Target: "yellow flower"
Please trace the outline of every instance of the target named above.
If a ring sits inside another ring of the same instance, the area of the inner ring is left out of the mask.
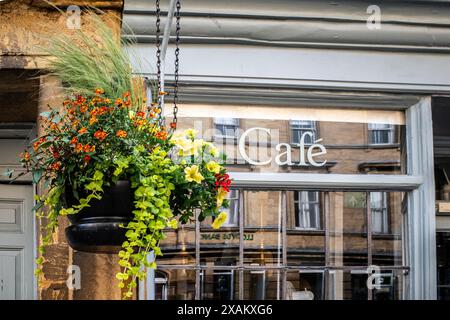
[[[190,128],[192,129],[187,129],[184,133],[186,136],[192,139],[194,139],[198,132],[197,130]]]
[[[211,172],[216,174],[220,172],[221,167],[220,166],[217,162],[213,161],[209,161],[206,165],[207,170]]]
[[[185,179],[189,182],[196,181],[194,182],[200,183],[204,178],[200,172],[199,173],[199,168],[197,165],[193,165],[190,167],[185,168]]]
[[[210,150],[209,148],[210,155],[214,157],[218,156],[219,151],[218,150],[215,146],[211,145]]]
[[[227,219],[227,213],[225,212],[221,212],[214,220],[213,224],[212,222],[212,227],[215,229],[219,229]]]
[[[180,155],[183,156],[190,156],[195,154],[195,150],[194,145],[192,142],[192,141],[185,139],[182,139],[178,140],[176,145],[179,149],[180,147]]]
[[[224,188],[220,187],[218,190],[217,199],[217,206],[219,209],[222,205],[224,199],[225,200],[227,197],[228,193]]]

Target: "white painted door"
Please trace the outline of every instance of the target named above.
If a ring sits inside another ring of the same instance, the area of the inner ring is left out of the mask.
[[[33,248],[34,244],[34,219],[32,211],[33,199],[33,187],[30,185],[18,185],[0,184],[0,300],[23,299],[34,299],[34,252]]]

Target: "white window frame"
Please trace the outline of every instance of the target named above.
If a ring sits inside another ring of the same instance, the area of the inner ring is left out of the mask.
[[[368,139],[368,144],[372,146],[379,146],[392,145],[396,143],[395,130],[395,126],[391,124],[369,123],[368,124],[368,134],[369,132]],[[373,139],[373,134],[378,131],[387,131],[388,133],[388,141],[386,142],[374,142]],[[384,128],[378,128],[376,127],[381,125],[382,126],[387,126]]]
[[[300,143],[301,136],[306,132],[310,132],[312,133],[311,142],[309,142],[305,141],[305,145],[311,145],[316,139],[317,134],[317,130],[316,121],[312,120],[291,120],[290,122],[291,142],[292,144],[296,144]],[[307,127],[303,127],[298,123],[300,122],[309,122],[311,126]],[[298,137],[298,141],[295,141],[295,137]]]
[[[297,196],[297,201],[294,195],[295,215],[296,215],[295,228],[297,230],[321,230],[321,225],[320,202],[320,196],[318,191],[301,191],[294,191]],[[311,227],[311,213],[309,207],[314,205],[315,209],[315,217],[316,225]],[[314,193],[315,197],[315,201],[309,201],[309,193]],[[303,226],[301,226],[301,222],[303,222]],[[299,225],[296,225],[298,221]]]
[[[385,234],[389,234],[390,230],[389,229],[389,219],[388,196],[387,192],[378,191],[376,192],[370,192],[370,205],[372,224],[372,230],[373,234],[378,234],[382,235]],[[372,198],[376,194],[381,194],[381,207],[374,207],[373,203]],[[374,227],[379,225],[375,223],[376,219],[380,219],[380,228],[379,230]]]
[[[213,119],[214,123],[215,134],[215,138],[238,139],[238,129],[239,131],[240,122],[238,118],[230,118],[218,117]],[[218,129],[218,126],[231,127],[235,128],[234,129],[234,134],[232,135],[225,134],[222,132],[223,130]],[[234,122],[232,123],[234,124],[223,123],[229,120]]]
[[[403,175],[367,174],[324,174],[302,173],[279,173],[229,172],[235,188],[267,190],[279,189],[284,190],[303,190],[307,189],[321,191],[343,190],[348,191],[406,191],[407,210],[403,220],[402,249],[403,266],[408,266],[408,271],[402,284],[403,288],[402,295],[405,299],[428,299],[433,300],[437,298],[436,249],[436,232],[433,139],[431,109],[431,96],[414,97],[408,96],[401,97],[393,103],[390,94],[381,97],[379,93],[376,97],[356,95],[352,96],[346,95],[346,107],[364,108],[369,109],[373,108],[397,111],[401,110],[405,111],[406,121],[407,173]],[[333,98],[315,98],[314,105],[325,107],[336,107],[336,98],[341,98],[340,93],[334,93]],[[243,215],[240,215],[240,245],[243,246]],[[240,286],[243,282],[243,270],[237,270]],[[200,289],[197,285],[196,292],[196,299],[200,298]],[[196,280],[199,284],[200,269],[196,271]],[[200,226],[196,223],[196,232],[200,232]],[[239,292],[239,299],[243,298],[241,290]],[[330,277],[334,274],[333,270],[329,270]],[[236,103],[242,101],[237,98]]]
[[[225,222],[224,222],[222,226],[225,227],[237,227],[239,224],[239,211],[240,213],[239,203],[240,191],[235,189],[231,189],[230,192],[228,199],[230,203],[230,204],[229,208],[222,208],[221,211],[225,211],[227,214],[227,218]],[[234,214],[232,216],[231,214],[234,210]]]

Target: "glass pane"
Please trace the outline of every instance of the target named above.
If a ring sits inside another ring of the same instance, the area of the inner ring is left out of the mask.
[[[286,300],[325,300],[325,286],[324,271],[296,271],[291,271],[287,272],[286,281]]]
[[[437,257],[438,297],[439,300],[450,300],[450,232],[437,232]]]
[[[245,214],[244,219],[244,263],[248,264],[269,265],[281,265],[282,261],[282,245],[281,222],[281,216],[283,208],[282,199],[282,192],[278,191],[244,191],[244,210]]]
[[[383,266],[402,266],[402,235],[403,215],[402,210],[406,209],[403,205],[405,196],[404,193],[398,192],[378,192],[371,193],[372,227],[372,264]],[[376,199],[378,201],[372,201]]]
[[[244,300],[277,300],[281,299],[282,281],[281,271],[277,270],[270,269],[266,270],[250,270],[244,272]]]
[[[368,250],[367,225],[366,192],[330,192],[330,211],[328,220],[330,237],[329,236],[330,260],[331,265],[336,266],[367,266],[368,262]]]
[[[268,106],[223,106],[219,110],[217,106],[195,105],[186,105],[186,110],[189,110],[189,117],[179,117],[178,124],[180,130],[192,127],[199,131],[198,137],[219,144],[219,149],[227,155],[227,163],[231,171],[264,172],[303,172],[329,174],[333,173],[364,174],[380,173],[385,174],[401,174],[406,172],[404,138],[405,118],[404,111],[338,109],[297,107],[275,108]],[[227,132],[237,128],[236,139],[215,139],[217,135],[216,127],[224,135],[233,135],[234,131]],[[231,115],[227,120],[218,120],[210,115],[219,113]],[[235,119],[234,125],[230,119]]]
[[[201,296],[200,294],[202,300],[232,300],[238,298],[238,274],[236,270],[221,270],[208,269],[200,271],[200,284]]]
[[[200,235],[200,261],[203,266],[219,266],[236,265],[239,261],[239,243],[240,239],[239,222],[239,217],[240,211],[239,207],[240,203],[239,197],[241,193],[237,190],[233,190],[229,193],[230,207],[222,210],[228,213],[227,221],[223,224],[221,228],[216,230],[211,227],[214,218],[205,219],[201,224]]]
[[[195,265],[195,223],[190,223],[185,225],[181,225],[176,229],[168,229],[164,231],[168,237],[161,242],[161,248],[163,256],[157,258],[157,265]]]
[[[155,296],[157,299],[162,298],[167,298],[167,300],[195,300],[195,270],[179,269],[160,269],[156,272],[155,283]]]
[[[325,207],[323,201],[324,197],[323,193],[312,191],[286,191],[287,213],[287,224],[286,228],[287,238],[287,261],[288,265],[325,266],[325,231],[323,227],[323,219],[324,215],[323,208]],[[304,206],[309,208],[308,214],[310,218],[311,223],[308,228],[302,228],[301,219],[301,213],[305,211],[300,210],[299,204],[303,202],[308,204]]]

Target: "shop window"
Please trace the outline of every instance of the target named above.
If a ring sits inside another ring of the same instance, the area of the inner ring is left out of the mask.
[[[320,213],[319,192],[311,191],[300,191],[294,193],[295,215],[295,224],[296,228],[301,229],[320,230]]]
[[[235,118],[214,118],[214,123],[217,134],[219,137],[230,138],[237,138],[238,131],[239,127],[239,119]]]
[[[394,125],[388,124],[374,123],[370,123],[368,124],[369,136],[369,144],[373,145],[377,145],[394,144],[395,142],[395,129]]]
[[[370,194],[372,223],[372,232],[378,234],[385,234],[389,233],[388,210],[387,192],[371,192]]]
[[[307,120],[291,120],[290,123],[292,134],[292,143],[300,143],[302,137],[304,133],[308,132],[312,133],[312,136],[308,135],[305,135],[304,141],[305,145],[309,145],[313,143],[316,138],[316,125],[315,121]]]

